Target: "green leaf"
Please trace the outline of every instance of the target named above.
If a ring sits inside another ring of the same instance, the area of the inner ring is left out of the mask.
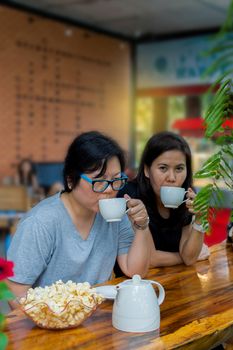
[[[227,33],[225,32],[229,32],[233,30],[233,20],[232,22],[233,14],[233,1],[231,0],[230,4],[229,5],[227,13],[227,17],[222,26],[218,34],[219,36],[224,35]]]
[[[14,295],[9,289],[5,282],[0,282],[0,300],[7,300],[14,299],[15,297]]]
[[[206,202],[210,197],[212,192],[207,193],[203,192],[200,191],[195,198],[195,203],[197,203],[198,204],[204,202],[202,201]],[[202,188],[205,189],[205,188],[206,187]]]
[[[5,323],[5,319],[4,315],[0,313],[0,329],[3,329]]]
[[[205,115],[204,114],[204,119],[205,125],[208,125],[209,120],[212,124],[214,120],[217,119],[221,118],[221,116],[227,109],[229,102],[229,97],[224,98],[227,99],[227,102],[224,102],[224,101],[219,105],[216,104],[213,109],[209,110],[208,109]]]
[[[207,57],[214,54],[219,53],[217,52],[223,53],[224,51],[231,52],[233,51],[233,44],[232,40],[225,39],[222,43],[216,43],[216,46],[212,47],[212,48],[205,52],[200,56],[205,57]]]
[[[0,333],[0,349],[3,350],[5,349],[8,343],[8,339],[6,335],[4,333]]]
[[[225,55],[221,55],[211,66],[210,65],[204,74],[203,76],[205,77],[211,75],[222,68],[227,68],[231,66],[232,65],[232,61],[230,60],[228,60],[232,58],[232,51],[225,53]]]
[[[231,173],[233,170],[229,165],[229,163],[228,165],[229,159],[224,159],[226,158],[222,157],[222,161],[224,165],[227,169],[226,168],[227,173],[227,176],[231,178],[232,178]]]
[[[230,95],[231,81],[230,79],[225,80],[227,81],[222,82],[215,95],[212,102],[208,108],[206,114],[205,112],[205,116],[209,116],[208,115],[213,109],[214,108],[229,100]]]
[[[221,135],[223,136],[218,137],[215,141],[217,145],[224,145],[227,141],[227,137],[225,135]]]
[[[225,72],[214,82],[213,83],[208,89],[206,93],[207,96],[213,93],[213,92],[225,79],[225,78],[229,76],[229,74],[233,71],[231,70],[227,71],[229,72]]]
[[[225,153],[231,155],[229,156],[233,157],[233,150],[232,152],[231,148],[227,149],[224,149],[224,151]]]
[[[197,194],[194,200],[194,209],[199,213],[201,222],[205,229],[208,230],[209,224],[209,210],[210,200],[212,195],[213,189],[213,184],[207,184],[209,185],[203,187]]]
[[[230,80],[228,79],[224,81],[222,81],[220,86],[216,92],[214,97],[213,98],[213,103],[209,105],[211,106],[208,108],[213,108],[213,106],[217,103],[221,102],[222,99],[227,98],[228,95],[230,91],[229,92],[230,84]]]
[[[224,180],[227,187],[231,190],[233,190],[233,186],[232,183],[229,183],[225,180]]]
[[[231,180],[231,173],[228,173],[226,169],[227,168],[224,168],[220,163],[220,167],[219,171],[221,171],[221,175],[223,179],[228,178]]]
[[[213,192],[212,199],[215,205],[215,207],[219,207],[223,205],[223,196],[222,191],[218,189],[217,191]]]
[[[211,177],[215,177],[216,173],[216,169],[218,168],[221,161],[219,153],[212,155],[207,161],[205,161],[201,169],[199,171],[198,170],[194,176],[196,178],[202,178]]]
[[[216,118],[213,123],[208,125],[208,127],[206,129],[205,133],[206,137],[210,138],[211,137],[217,132],[218,132],[218,131],[222,124],[224,120],[224,115],[225,117],[226,112],[224,112],[221,117],[223,118],[218,120]]]
[[[216,115],[216,112],[212,113],[205,121],[205,134],[210,134],[210,130],[219,131],[223,131],[223,129],[222,125],[228,115],[227,111],[223,109],[221,111],[220,109]]]

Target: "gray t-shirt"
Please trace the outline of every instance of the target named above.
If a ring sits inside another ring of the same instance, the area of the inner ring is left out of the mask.
[[[91,285],[104,282],[110,278],[116,258],[119,255],[127,253],[134,238],[134,233],[130,222],[126,214],[120,222],[107,223],[98,212],[86,241],[82,238],[73,223],[58,193],[57,194],[42,201],[28,212],[21,220],[14,235],[6,258],[14,262],[14,276],[9,279],[22,284],[29,284],[33,286],[42,286],[50,285],[54,282],[60,279],[64,282],[71,280],[75,282],[81,282],[88,281]]]

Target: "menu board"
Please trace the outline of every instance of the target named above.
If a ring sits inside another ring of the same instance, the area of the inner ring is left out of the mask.
[[[80,133],[89,130],[99,130],[115,138],[125,150],[128,150],[130,130],[130,47],[127,42],[88,30],[0,5],[0,69],[1,73],[0,96],[1,121],[0,138],[1,177],[13,174],[15,165],[23,158],[28,157],[37,162],[63,161],[69,143]]]

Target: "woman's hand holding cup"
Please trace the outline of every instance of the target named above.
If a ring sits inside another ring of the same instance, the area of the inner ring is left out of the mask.
[[[200,224],[201,220],[200,222],[200,215],[199,213],[195,211],[194,204],[194,200],[196,196],[196,193],[191,189],[193,188],[188,188],[187,196],[186,207],[188,208],[189,212],[195,215],[195,222],[198,224]]]
[[[145,206],[141,200],[139,199],[131,198],[129,195],[125,194],[124,197],[126,199],[128,210],[127,208],[127,213],[129,218],[133,224],[136,229],[143,230],[147,228],[149,223],[149,219],[147,211]]]
[[[191,188],[188,188],[188,190],[186,196],[187,197],[186,206],[190,213],[194,214],[194,205],[193,205],[196,194],[195,193]]]
[[[191,189],[193,188],[188,188],[187,194],[186,197],[187,195],[186,207],[188,208],[189,212],[196,215],[196,217],[199,215],[197,214],[199,213],[195,212],[194,205],[194,200],[196,196],[196,193]]]

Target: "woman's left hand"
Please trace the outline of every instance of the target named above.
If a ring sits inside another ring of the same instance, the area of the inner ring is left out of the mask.
[[[196,196],[195,192],[191,189],[193,188],[188,188],[188,191],[186,197],[187,195],[186,207],[188,208],[189,212],[193,214],[195,213],[194,210],[194,204],[193,206],[195,196]]]
[[[124,197],[127,201],[127,203],[128,211],[127,209],[128,216],[132,223],[142,227],[147,226],[148,222],[148,214],[145,206],[141,200],[139,199],[135,199],[130,197],[129,195],[125,194]]]

